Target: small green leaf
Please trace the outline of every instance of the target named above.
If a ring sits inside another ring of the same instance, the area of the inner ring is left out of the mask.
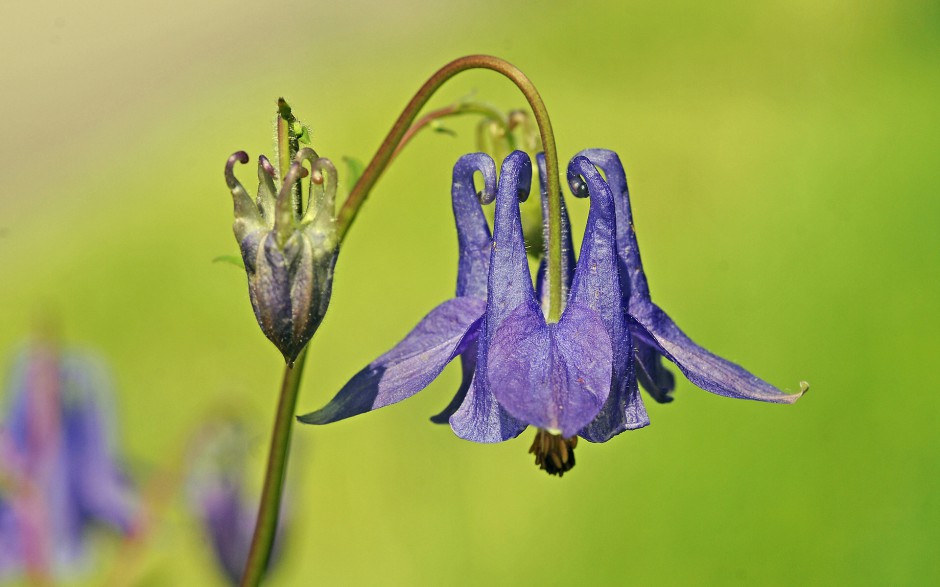
[[[310,145],[311,143],[311,132],[309,128],[305,125],[298,125],[300,129],[299,133],[297,133],[297,139],[299,143]],[[297,132],[296,129],[298,127],[295,127],[295,132]]]
[[[434,132],[442,134],[446,134],[450,136],[457,136],[457,132],[443,125],[440,121],[434,120],[429,125]]]
[[[212,261],[214,263],[225,263],[233,265],[243,270],[245,269],[244,263],[241,257],[233,255],[223,255],[215,257]]]

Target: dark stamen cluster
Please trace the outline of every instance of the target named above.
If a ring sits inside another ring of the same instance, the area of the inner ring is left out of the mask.
[[[577,444],[578,437],[564,438],[560,435],[552,434],[543,429],[539,429],[528,453],[535,455],[535,464],[551,475],[563,476],[564,473],[572,469],[575,464],[574,449]]]

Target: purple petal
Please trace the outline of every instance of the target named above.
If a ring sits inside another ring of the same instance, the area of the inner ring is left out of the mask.
[[[526,428],[527,424],[511,416],[496,400],[487,384],[487,360],[489,340],[487,321],[484,319],[480,329],[480,335],[477,342],[478,350],[475,362],[476,367],[459,408],[449,419],[451,427],[455,434],[462,439],[483,443],[497,443],[516,437]]]
[[[590,197],[591,206],[577,266],[572,284],[569,303],[589,308],[601,318],[613,347],[611,387],[610,396],[595,420],[581,432],[582,437],[593,442],[603,442],[626,430],[639,428],[649,424],[649,419],[638,393],[634,364],[633,343],[624,312],[616,244],[616,227],[614,201],[610,188],[590,161],[583,157],[575,157],[569,164],[568,173],[569,183],[586,187]]]
[[[668,403],[674,400],[671,393],[675,386],[675,380],[673,375],[662,363],[662,355],[659,350],[634,336],[635,358],[635,369],[638,381],[655,401],[659,403]]]
[[[67,403],[63,415],[67,456],[73,494],[85,519],[104,521],[126,533],[132,532],[137,514],[137,502],[133,489],[120,468],[113,442],[113,416],[107,398],[111,396],[111,383],[104,369],[90,358],[78,356],[65,357],[63,368],[63,381],[67,396],[74,400]]]
[[[476,376],[472,379],[464,400],[457,411],[451,416],[449,421],[452,429],[457,436],[463,439],[481,443],[497,443],[517,437],[528,425],[514,418],[499,405],[491,393],[477,385],[479,370]]]
[[[483,197],[489,201],[495,193],[496,183],[496,168],[492,158],[482,152],[462,156],[453,167],[452,204],[458,237],[459,257],[456,296],[469,296],[485,299],[490,258],[491,242],[491,234],[474,186],[474,174],[478,172],[482,174],[484,183]]]
[[[593,310],[570,302],[559,323],[547,325],[538,308],[528,304],[521,305],[508,316],[492,337],[488,366],[488,383],[499,404],[516,418],[566,437],[574,436],[597,415],[609,395],[611,382],[612,348],[603,322]]]
[[[492,240],[491,233],[481,206],[481,198],[487,202],[492,201],[496,190],[496,171],[495,164],[490,156],[484,153],[475,153],[462,156],[454,166],[452,192],[453,210],[458,236],[459,258],[456,295],[486,299]],[[461,405],[471,384],[477,364],[478,344],[474,340],[461,355],[462,375],[461,383],[455,396],[444,410],[430,419],[433,423],[445,424]],[[474,185],[474,174],[480,172],[484,183],[483,191],[478,197]]]
[[[246,264],[249,286],[249,294],[256,318],[264,333],[282,353],[290,347],[293,331],[291,300],[290,263],[278,246],[274,233],[266,233],[259,242],[253,238],[241,242],[242,254]]]
[[[299,421],[310,424],[323,424],[336,421],[401,401],[421,390],[440,374],[446,365],[477,337],[485,302],[478,298],[460,297],[446,301],[434,309],[397,345],[354,376],[324,408],[299,417]]]
[[[529,271],[519,210],[519,200],[527,197],[531,184],[531,162],[527,154],[516,150],[505,158],[501,167],[496,202],[486,312],[474,380],[461,407],[450,419],[452,428],[459,437],[480,442],[498,442],[516,436],[526,427],[527,423],[512,416],[495,398],[487,375],[492,334],[512,310],[523,303],[539,312]]]
[[[614,198],[617,230],[617,247],[620,266],[621,286],[624,298],[624,306],[632,310],[650,300],[648,282],[643,269],[634,226],[627,182],[623,166],[617,154],[610,150],[598,149],[587,149],[578,154],[588,157],[592,162],[603,170]],[[671,394],[675,385],[674,375],[663,367],[660,356],[657,350],[640,342],[635,343],[637,375],[639,381],[655,401],[665,404],[673,400]]]
[[[803,392],[791,394],[787,394],[752,374],[743,368],[700,347],[679,329],[667,314],[652,302],[647,302],[640,307],[638,313],[633,316],[661,350],[683,373],[693,384],[707,391],[727,397],[777,403],[793,403],[802,396]]]
[[[531,182],[531,163],[527,154],[516,150],[504,160],[501,170],[496,205],[490,272],[488,279],[488,292],[486,318],[492,333],[510,312],[524,302],[535,303],[535,295],[529,270],[519,210],[518,199],[526,198]]]
[[[449,404],[439,413],[429,418],[433,423],[440,424],[445,424],[449,422],[451,416],[456,412],[463,402],[472,383],[477,364],[478,344],[478,340],[475,340],[467,345],[465,350],[460,354],[461,362],[462,376],[460,385],[457,392]]]
[[[513,417],[493,398],[486,376],[489,357],[489,341],[491,329],[499,325],[512,309],[524,301],[536,306],[534,291],[528,266],[517,200],[526,198],[531,184],[531,162],[525,153],[517,151],[505,158],[501,169],[497,195],[485,317],[483,323],[474,378],[460,407],[450,418],[451,427],[459,437],[479,442],[499,442],[517,436],[527,426]]]
[[[632,314],[633,306],[638,302],[650,299],[648,283],[642,265],[633,222],[627,183],[623,166],[617,154],[612,151],[603,149],[588,149],[580,152],[577,156],[584,156],[603,170],[614,199],[617,229],[617,249],[621,264],[621,282],[625,299],[629,301],[629,305]]]
[[[613,352],[605,324],[594,310],[571,301],[558,324],[547,325],[535,297],[526,259],[517,196],[529,183],[529,159],[524,153],[514,152],[504,161],[498,189],[486,319],[486,332],[477,369],[477,381],[491,392],[499,404],[516,419],[572,437],[597,415],[610,393]],[[607,255],[612,268],[606,272],[607,281],[616,285],[618,281],[612,252]],[[615,307],[619,316],[619,291],[615,291]]]

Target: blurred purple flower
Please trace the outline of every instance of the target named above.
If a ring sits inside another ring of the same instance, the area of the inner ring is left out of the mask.
[[[136,519],[137,500],[117,461],[112,439],[110,404],[112,400],[110,378],[102,362],[91,355],[75,352],[60,353],[53,345],[37,344],[16,358],[10,384],[10,405],[0,443],[0,474],[5,479],[6,494],[0,501],[0,541],[4,546],[0,561],[13,571],[48,572],[52,569],[60,573],[73,569],[83,558],[85,533],[91,524],[102,523],[128,535],[132,530]]]
[[[221,421],[208,426],[201,431],[192,459],[188,496],[191,508],[200,519],[207,534],[220,569],[231,585],[238,585],[244,570],[250,549],[257,510],[257,501],[246,498],[244,488],[247,442],[245,428],[237,421]],[[268,567],[276,563],[283,540],[285,513],[282,511],[274,546]]]

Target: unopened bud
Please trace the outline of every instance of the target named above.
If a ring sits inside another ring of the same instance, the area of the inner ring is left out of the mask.
[[[334,267],[338,251],[336,231],[335,200],[337,177],[335,167],[328,159],[320,158],[310,149],[301,149],[278,189],[271,164],[263,157],[259,158],[258,172],[259,186],[257,199],[253,200],[234,176],[234,163],[248,161],[248,155],[240,151],[229,158],[225,172],[227,183],[233,195],[235,216],[234,229],[247,273],[250,299],[259,325],[264,333],[282,353],[286,361],[291,364],[314,334],[326,313],[331,294]],[[303,162],[310,162],[312,168],[307,207],[294,200],[294,185],[307,174]]]

